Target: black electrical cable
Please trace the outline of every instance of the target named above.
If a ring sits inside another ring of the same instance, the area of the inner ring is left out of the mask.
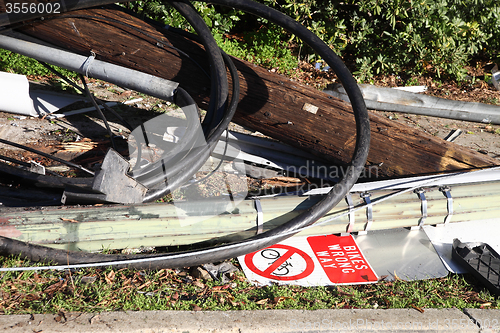
[[[223,163],[226,156],[227,150],[229,143],[229,132],[230,131],[226,130],[224,150],[217,166],[206,175],[199,179],[192,181],[185,185],[185,187],[191,186],[202,182],[209,178],[219,170]]]
[[[27,181],[39,187],[56,188],[63,188],[67,186],[74,186],[82,188],[89,188],[92,184],[93,178],[90,177],[86,178],[80,178],[82,177],[74,178],[64,177],[44,175],[39,174],[35,173],[12,166],[5,163],[0,163],[0,173],[5,173],[18,178],[23,181]]]
[[[190,3],[182,1],[171,1],[172,6],[186,17],[200,37],[209,57],[211,76],[211,96],[207,114],[202,124],[207,144],[196,148],[196,141],[190,141],[195,145],[190,148],[187,154],[171,161],[161,160],[144,170],[138,170],[138,180],[152,186],[145,198],[144,202],[152,201],[162,196],[186,182],[205,162],[235,113],[239,94],[239,86],[235,66],[232,67],[233,87],[233,98],[230,107],[226,107],[228,96],[228,84],[226,74],[226,68],[220,50],[203,20],[192,7]],[[179,105],[186,105],[195,104],[191,97],[181,89],[177,89],[175,96],[175,103]],[[134,170],[134,178],[137,171]]]
[[[69,79],[50,65],[42,61],[38,60],[37,59],[38,63],[39,63],[47,69],[58,76],[64,81],[75,89],[79,91],[83,94],[85,93],[85,90],[76,84],[76,83]]]
[[[197,143],[193,135],[199,132],[198,131],[199,119],[194,120],[191,114],[185,112],[188,122],[186,132],[192,135],[183,138],[183,142],[176,145],[175,149],[163,154],[160,161],[147,166],[146,168],[139,168],[142,154],[142,149],[141,144],[137,145],[138,153],[138,161],[133,169],[133,177],[145,186],[149,186],[157,184],[164,180],[167,175],[173,174],[179,170],[179,157],[175,158],[170,158],[176,155],[179,151],[184,150],[187,154]],[[92,19],[98,21],[103,21],[122,25],[140,33],[155,41],[157,46],[163,48],[164,45],[176,51],[180,54],[184,56],[192,62],[210,79],[210,77],[201,65],[193,59],[185,52],[169,43],[159,39],[136,27],[131,25],[114,19],[88,15],[61,15],[50,19],[78,18],[85,19]],[[85,91],[74,83],[66,78],[52,67],[42,62],[41,63],[47,68],[76,88],[83,92]],[[117,113],[112,113],[116,116],[132,131],[131,126],[122,118]],[[147,132],[143,130],[144,139],[146,140]],[[172,169],[173,166],[177,166],[177,169]],[[104,104],[107,109],[111,108]],[[31,22],[24,24],[29,25]],[[100,104],[103,105],[102,101]]]
[[[0,160],[3,160],[9,162],[14,163],[26,168],[30,168],[31,166],[31,164],[26,162],[17,160],[3,155],[0,155]],[[54,176],[58,177],[62,177],[62,176],[50,170],[46,170],[46,173],[48,173]]]
[[[143,168],[139,169],[141,146],[141,138],[147,146],[149,143],[149,134],[156,135],[163,133],[151,133],[141,124],[142,131],[141,133],[142,137],[135,138],[137,144],[138,154],[138,160],[133,170],[132,177],[144,185],[148,187],[159,182],[156,178],[164,176],[169,176],[173,174],[172,167],[179,163],[181,159],[186,157],[195,146],[201,144],[199,137],[201,133],[200,114],[195,102],[184,89],[178,87],[175,92],[176,105],[180,106],[186,118],[186,132],[179,143],[176,144],[174,148],[162,154],[159,160]]]
[[[228,106],[228,115],[224,117],[222,122],[208,138],[199,146],[194,148],[190,156],[197,156],[199,163],[195,164],[178,163],[174,165],[168,170],[170,174],[180,175],[174,178],[170,177],[165,184],[165,178],[163,178],[161,173],[157,173],[152,181],[158,185],[150,188],[143,202],[150,202],[160,198],[174,189],[180,186],[192,177],[192,176],[205,162],[217,144],[222,134],[227,128],[232,117],[236,111],[238,103],[240,90],[238,74],[236,68],[228,55],[221,51],[221,53],[229,70],[233,84],[232,85],[232,91],[231,100]]]
[[[85,89],[80,87],[74,82],[70,80],[50,65],[38,60],[42,65],[61,78],[76,89],[85,94],[86,94],[91,101],[98,112],[102,114],[101,110],[95,105],[97,103],[102,106],[108,111],[109,111],[115,116],[131,131],[133,131],[133,127],[116,112],[99,99],[96,99],[90,91],[85,83],[84,75],[80,75],[81,79],[84,83]],[[148,169],[139,169],[142,153],[142,146],[138,141],[137,148],[137,162],[133,169],[134,178],[141,182],[144,186],[148,186],[149,184],[148,180],[140,179],[139,177],[146,173]],[[185,113],[188,120],[188,123],[186,131],[188,133],[196,133],[197,129],[198,119],[194,120],[190,113]],[[184,143],[176,145],[175,149],[162,156],[162,160],[166,159],[170,156],[185,148],[192,139],[188,137]],[[52,18],[54,19],[67,18],[92,18],[97,20],[99,17],[84,15],[64,15],[66,16]],[[108,20],[115,23],[119,23],[138,31],[142,31],[141,30],[132,26],[116,20]],[[142,133],[146,143],[147,143],[147,133],[142,125]],[[115,147],[112,133],[108,129],[113,147]],[[104,120],[107,129],[109,128],[105,117]],[[93,194],[89,194],[89,198],[91,198]],[[204,70],[203,72],[208,76]],[[150,37],[154,39],[151,35]],[[197,114],[199,116],[198,111]]]
[[[80,74],[80,77],[84,87],[87,96],[91,101],[94,107],[103,121],[106,128],[110,137],[111,143],[114,150],[117,150],[114,139],[114,135],[111,129],[107,120],[102,111],[93,97],[87,85],[86,80],[84,75]]]
[[[201,40],[207,52],[211,66],[211,97],[207,115],[203,121],[206,144],[197,144],[196,137],[186,143],[191,143],[190,149],[187,148],[185,156],[178,156],[174,159],[165,160],[174,153],[169,151],[168,155],[142,170],[133,169],[133,177],[151,188],[143,202],[148,202],[157,199],[186,182],[205,162],[235,113],[239,96],[239,83],[236,69],[227,55],[222,55],[210,32],[202,19],[195,11],[189,3],[181,1],[172,1],[172,5],[181,13],[188,13],[190,22],[197,33],[201,36]],[[194,101],[183,89],[178,88],[175,95],[175,104],[183,106],[195,105]],[[228,93],[226,71],[224,61],[230,68],[233,81],[232,103],[226,107]],[[184,147],[180,144],[175,151]]]
[[[211,100],[215,101],[215,108],[214,112],[208,112],[202,124],[206,130],[205,133],[208,139],[220,124],[221,122],[216,122],[216,120],[223,117],[228,94],[228,84],[224,62],[219,49],[210,31],[201,17],[187,0],[170,0],[169,2],[179,13],[185,17],[199,36],[210,60],[211,94]]]
[[[190,3],[182,1],[172,1],[171,4],[188,20],[200,37],[209,57],[211,65],[211,101],[215,100],[215,112],[211,112],[210,108],[203,122],[206,144],[200,147],[195,147],[190,153],[188,157],[173,165],[170,171],[171,175],[166,181],[160,172],[156,173],[157,186],[150,189],[144,200],[146,202],[155,200],[181,185],[191,178],[194,174],[206,161],[235,113],[239,97],[239,87],[236,70],[234,66],[227,55],[222,54],[206,25],[203,20],[193,8]],[[231,75],[233,79],[233,91],[231,103],[227,107],[228,91],[228,83],[226,75],[226,69],[225,63],[230,69]],[[177,94],[176,98],[180,100],[175,103],[187,103],[181,100],[186,99],[188,95]],[[222,120],[217,123],[214,121],[218,119]]]
[[[224,113],[225,105],[227,97],[227,79],[225,75],[225,67],[220,66],[221,61],[216,58],[222,59],[215,41],[211,41],[206,41],[203,43],[209,54],[209,62],[211,63],[212,79],[212,96],[206,117],[204,122],[209,142],[216,138],[214,134],[222,133],[214,124],[212,119],[231,118],[236,108],[230,108],[228,112]],[[156,172],[156,182],[160,183],[161,191],[152,190],[156,195],[171,191],[172,188],[180,186],[183,182],[191,177],[202,165],[208,156],[203,149],[187,150],[193,154],[183,158],[175,163],[175,160],[169,161],[173,168],[171,175],[167,181],[168,185],[164,187],[165,179],[164,180],[165,172]],[[194,18],[193,27],[202,35],[208,36],[212,37],[201,18]],[[187,3],[173,4],[182,10],[187,11],[192,10]],[[163,158],[159,166],[159,171],[168,170],[168,165],[165,165]],[[177,96],[177,99],[185,100],[187,98]],[[182,170],[182,174],[174,174],[178,170]],[[104,117],[104,120],[109,133],[109,127]],[[150,200],[158,196],[149,195]],[[190,175],[185,174],[188,170],[193,174]],[[216,146],[212,145],[207,147],[212,148]],[[177,148],[183,148],[179,144]],[[96,197],[96,201],[101,199]],[[181,93],[181,96],[186,95]],[[236,100],[238,99],[236,94]]]
[[[131,264],[124,263],[123,265],[135,268],[149,268],[182,267],[197,265],[209,262],[220,261],[249,253],[264,248],[289,237],[298,229],[311,225],[330,210],[342,199],[357,180],[364,167],[368,153],[370,139],[369,118],[363,98],[355,81],[350,73],[338,56],[314,34],[287,16],[264,5],[246,0],[212,0],[211,2],[245,11],[264,18],[283,27],[306,42],[322,57],[338,76],[347,92],[352,105],[356,122],[357,135],[355,148],[350,166],[343,177],[321,201],[288,222],[269,231],[242,241],[202,250],[189,251],[166,255],[140,256],[141,258],[156,257],[160,256],[161,260]],[[63,264],[74,263],[103,262],[125,259],[137,259],[139,256],[126,256],[110,257],[105,255],[70,252],[45,248],[1,237],[0,242],[1,253],[16,254],[22,253],[32,260],[50,259],[55,262]],[[73,5],[83,6],[97,2],[93,0],[81,0]],[[182,12],[185,17],[192,16],[191,12]],[[209,38],[203,34],[202,39]]]

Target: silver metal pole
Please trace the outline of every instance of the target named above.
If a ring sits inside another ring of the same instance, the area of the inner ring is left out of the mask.
[[[383,87],[377,87],[370,85],[360,85],[360,89],[364,97],[367,108],[377,110],[384,111],[399,112],[437,117],[483,123],[500,124],[500,107],[483,103],[449,100],[432,96],[419,94]],[[324,90],[324,92],[348,102],[347,95],[342,87],[337,86],[332,89]]]
[[[130,69],[105,62],[95,59],[95,55],[83,56],[63,50],[16,38],[0,35],[0,47],[50,64],[58,66],[77,72],[86,76],[102,80],[165,100],[171,100],[178,85],[178,83]]]

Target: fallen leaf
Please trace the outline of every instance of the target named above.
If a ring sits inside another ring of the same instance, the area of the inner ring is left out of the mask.
[[[204,288],[205,286],[206,285],[199,281],[194,281],[193,284],[194,285],[200,288]]]
[[[216,290],[227,289],[231,286],[228,284],[227,285],[217,286],[212,287],[213,290]]]
[[[337,308],[340,308],[344,306],[345,304],[345,302],[342,302],[335,305]]]
[[[137,290],[139,290],[150,285],[151,283],[151,281],[147,281],[147,282],[138,287]]]
[[[262,299],[256,302],[256,304],[262,305],[266,304],[269,300],[268,298],[264,298],[266,299]]]
[[[46,288],[43,292],[50,295],[54,293],[64,287],[65,287],[64,281],[62,280],[58,282],[54,284],[53,284]]]
[[[105,273],[105,279],[107,283],[111,285],[112,284],[113,284],[115,277],[115,273],[113,270],[111,271],[106,275]]]
[[[273,304],[278,304],[286,299],[292,299],[291,297],[287,297],[281,296],[279,297],[275,297],[273,301]]]
[[[192,310],[195,311],[201,311],[202,309],[202,308],[195,304],[191,304]]]
[[[40,295],[37,293],[33,294],[30,294],[26,295],[25,299],[28,301],[32,301],[41,299],[40,298]],[[34,320],[33,318],[32,320]]]

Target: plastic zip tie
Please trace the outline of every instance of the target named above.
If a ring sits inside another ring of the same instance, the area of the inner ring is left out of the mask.
[[[96,54],[92,51],[90,51],[91,55],[86,59],[82,66],[82,69],[85,74],[86,77],[89,77],[88,72],[90,67],[92,63],[95,58]]]

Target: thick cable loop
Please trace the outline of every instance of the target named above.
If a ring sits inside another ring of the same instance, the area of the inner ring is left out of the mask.
[[[356,143],[351,164],[343,177],[321,201],[281,226],[242,241],[200,250],[196,250],[164,255],[126,256],[111,256],[99,254],[90,254],[57,250],[0,237],[0,246],[1,252],[9,254],[17,254],[22,253],[32,260],[37,260],[49,258],[54,262],[62,264],[73,263],[103,263],[116,260],[124,260],[120,266],[144,269],[149,269],[173,267],[184,267],[225,260],[259,250],[283,240],[293,235],[301,228],[310,226],[334,207],[347,193],[357,180],[364,167],[368,154],[370,139],[369,119],[365,104],[356,82],[347,68],[340,59],[332,50],[310,31],[289,17],[264,5],[247,0],[212,0],[211,2],[245,11],[264,18],[283,27],[303,40],[317,52],[336,73],[348,94],[352,105],[356,122]],[[80,0],[74,4],[74,9],[87,7],[93,5],[110,3],[112,1]],[[185,3],[173,2],[186,11],[181,14],[192,18],[192,11],[189,11],[190,5]],[[226,117],[220,123],[219,128],[228,123],[230,119]],[[138,258],[151,259],[150,261],[132,262]],[[200,155],[208,157],[209,153],[208,149]],[[3,19],[0,15],[0,25]],[[203,39],[210,37],[202,35]]]

